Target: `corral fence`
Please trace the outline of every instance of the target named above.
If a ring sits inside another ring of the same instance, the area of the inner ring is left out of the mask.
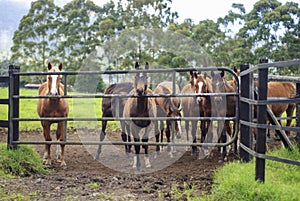
[[[286,135],[284,131],[291,131],[296,133],[295,140],[300,148],[300,101],[299,97],[300,93],[300,77],[285,76],[285,77],[270,75],[268,73],[268,68],[287,68],[291,66],[300,66],[300,60],[295,60],[280,62],[268,63],[268,60],[262,59],[259,64],[250,68],[249,65],[241,65],[241,83],[240,106],[240,131],[241,135],[240,144],[240,153],[242,161],[250,161],[254,155],[256,158],[256,180],[264,182],[265,178],[265,159],[270,160],[287,163],[289,164],[300,165],[300,161],[297,161],[266,155],[266,133],[267,129],[275,129],[282,142],[286,148],[293,150],[293,145],[290,140]],[[291,118],[296,119],[296,127],[285,127],[278,124],[277,120],[269,109],[268,104],[284,104],[292,103],[296,104],[296,116]],[[295,98],[267,98],[268,90],[268,81],[292,82],[296,84],[296,91]],[[257,130],[255,150],[253,148],[253,129],[256,128]],[[257,107],[257,120],[254,119],[254,107]],[[258,83],[257,89],[254,84],[254,79],[257,79]],[[266,125],[267,118],[273,125]],[[256,93],[257,99],[254,98]]]
[[[68,122],[69,121],[101,121],[106,120],[110,121],[123,120],[133,120],[134,118],[115,117],[111,118],[79,118],[75,117],[61,118],[19,118],[19,99],[30,99],[47,98],[50,96],[19,96],[19,85],[20,76],[36,76],[54,74],[62,74],[65,85],[65,95],[58,97],[65,98],[111,98],[116,97],[121,98],[136,97],[135,95],[125,94],[127,95],[113,94],[94,94],[68,95],[66,90],[68,76],[73,75],[83,75],[87,76],[96,74],[101,75],[106,74],[110,75],[115,74],[132,74],[141,72],[154,73],[167,73],[172,75],[173,89],[173,93],[165,95],[159,94],[152,94],[146,96],[155,97],[195,97],[199,95],[193,94],[175,94],[176,73],[187,73],[190,71],[218,71],[223,70],[231,74],[237,85],[236,93],[215,93],[199,94],[202,96],[225,96],[232,95],[236,97],[236,117],[188,117],[174,118],[158,117],[154,120],[187,120],[234,121],[236,127],[234,135],[232,139],[225,143],[193,143],[196,146],[215,146],[219,147],[231,145],[238,136],[238,132],[240,129],[240,156],[243,161],[250,161],[254,155],[256,158],[256,179],[264,182],[265,159],[268,159],[298,165],[300,165],[300,161],[295,161],[268,156],[266,154],[266,128],[279,130],[282,129],[287,130],[291,130],[297,133],[296,139],[299,145],[300,139],[299,121],[297,117],[299,117],[299,109],[300,79],[296,78],[289,78],[289,81],[295,82],[297,87],[297,94],[296,98],[290,99],[277,99],[267,100],[268,67],[278,67],[300,65],[300,60],[293,61],[262,64],[249,68],[249,64],[241,65],[241,84],[237,75],[231,69],[222,67],[188,68],[161,69],[139,70],[122,70],[100,71],[62,72],[58,73],[40,72],[21,72],[19,67],[11,65],[9,69],[9,77],[2,79],[9,82],[9,96],[8,100],[0,100],[2,104],[8,104],[9,109],[8,116],[8,121],[1,126],[8,126],[8,138],[7,142],[9,148],[16,148],[18,144],[55,144],[78,145],[130,145],[138,144],[142,145],[146,144],[151,146],[155,145],[168,146],[188,146],[192,143],[173,143],[162,142],[158,143],[154,142],[123,142],[119,141],[115,142],[106,142],[84,141],[76,142],[67,140],[67,135],[65,130],[65,138],[63,142],[53,141],[43,141],[35,142],[19,140],[19,121],[39,121],[43,120],[62,121]],[[265,124],[267,116],[266,110],[267,104],[289,103],[291,102],[296,103],[297,114],[295,118],[297,122],[296,127],[291,128],[274,126]],[[259,83],[258,92],[259,96],[258,100],[254,100],[253,73],[258,70],[258,77]],[[257,128],[256,150],[253,150],[253,137],[252,128]],[[289,140],[283,134],[281,139],[288,148],[292,149],[292,145]],[[253,106],[256,105],[258,109],[257,121],[254,121],[253,114]]]

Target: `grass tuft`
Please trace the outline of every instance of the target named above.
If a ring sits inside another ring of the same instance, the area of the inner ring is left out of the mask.
[[[32,174],[39,173],[48,173],[49,171],[44,166],[41,158],[37,152],[30,146],[21,145],[16,149],[7,149],[7,145],[5,144],[0,144],[0,176],[2,176],[6,175],[6,177],[15,176],[28,176]]]

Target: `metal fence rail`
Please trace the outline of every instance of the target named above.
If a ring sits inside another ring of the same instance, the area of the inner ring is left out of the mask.
[[[147,97],[187,97],[210,96],[226,96],[230,95],[236,97],[236,115],[239,114],[238,108],[239,96],[239,84],[236,93],[216,93],[194,94],[175,94],[175,84],[176,80],[175,74],[179,72],[200,71],[198,72],[209,71],[218,71],[223,70],[231,74],[238,84],[239,82],[238,78],[233,70],[223,67],[206,67],[204,68],[185,68],[163,69],[137,70],[123,70],[101,71],[60,72],[59,73],[51,72],[25,72],[13,71],[10,75],[10,80],[15,79],[21,76],[31,76],[56,74],[60,74],[64,76],[64,80],[67,80],[67,75],[74,75],[117,74],[132,74],[140,72],[155,73],[172,73],[173,90],[173,94],[154,94],[144,95]],[[165,117],[133,118],[115,117],[109,118],[105,117],[97,118],[81,118],[77,117],[69,118],[71,117],[63,118],[19,118],[19,115],[10,115],[9,122],[13,125],[18,125],[20,121],[39,121],[43,120],[64,121],[107,121],[144,120],[199,120],[222,121],[228,120],[229,121],[235,121],[236,129],[234,130],[238,131],[237,127],[239,124],[239,120],[238,115],[235,117],[183,117],[179,118]],[[64,141],[60,142],[54,142],[42,141],[36,142],[28,141],[24,142],[19,140],[19,132],[11,131],[9,137],[14,140],[8,140],[9,147],[14,147],[20,144],[55,144],[78,145],[83,145],[81,144],[90,145],[109,144],[120,145],[130,144],[132,145],[137,144],[144,145],[148,143],[125,142],[90,142],[86,141],[76,142],[71,142],[66,139],[66,132]],[[58,96],[56,97],[73,99],[80,98],[121,98],[138,97],[137,95],[125,94],[120,95],[120,94],[83,94],[78,95],[68,95]],[[10,95],[10,101],[11,107],[15,107],[20,99],[53,98],[50,96],[20,96],[18,91],[13,91]],[[237,136],[237,131],[229,142],[223,143],[193,143],[196,146],[201,146],[205,145],[210,146],[227,146],[234,142],[234,140]],[[167,143],[148,142],[149,145],[158,145],[165,146],[169,145],[180,146],[188,146],[192,143]],[[13,83],[10,87],[14,87]],[[65,84],[65,92],[66,88],[67,84]]]
[[[300,146],[300,105],[299,93],[300,91],[300,79],[295,77],[287,77],[285,76],[281,78],[277,76],[268,76],[268,68],[273,67],[285,67],[289,66],[300,65],[300,60],[289,61],[270,63],[262,63],[250,68],[249,65],[241,65],[241,94],[240,103],[241,117],[240,115],[241,132],[240,151],[242,160],[246,161],[250,161],[252,157],[256,157],[256,172],[255,179],[264,182],[265,178],[265,159],[270,160],[287,163],[289,164],[300,165],[299,161],[290,160],[266,155],[266,129],[287,130],[296,132],[296,137],[297,145]],[[266,125],[267,115],[267,105],[270,104],[283,104],[292,103],[296,103],[296,117],[292,118],[297,120],[296,127],[292,128],[284,127],[283,126],[279,127],[275,125]],[[267,91],[268,89],[267,84],[269,80],[278,81],[292,81],[296,83],[296,98],[267,98]],[[253,83],[254,75],[253,76],[254,71],[258,71],[258,73],[255,77],[258,81],[258,92],[259,96],[257,101],[254,98],[255,88]],[[256,151],[252,150],[253,144],[252,128],[257,128]],[[257,119],[254,123],[253,113],[253,106],[257,106]],[[287,141],[286,145],[290,145]],[[289,147],[287,148],[293,149],[293,147]]]

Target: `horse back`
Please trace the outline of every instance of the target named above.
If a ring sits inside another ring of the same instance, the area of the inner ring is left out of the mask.
[[[104,94],[128,94],[132,91],[133,87],[132,83],[128,82],[121,82],[123,83],[118,83],[112,84],[107,87],[104,92]],[[112,105],[113,105],[117,104],[115,102],[117,101],[116,98],[103,98],[102,101],[102,115],[106,117],[112,117],[113,115],[113,110]],[[121,98],[120,104],[120,108],[124,109],[123,108],[127,99],[128,98]],[[122,116],[123,111],[124,110],[120,110]]]

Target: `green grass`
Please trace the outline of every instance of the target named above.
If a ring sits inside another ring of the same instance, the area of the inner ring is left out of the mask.
[[[68,99],[69,105],[69,118],[93,118],[95,117],[100,118],[102,115],[101,108],[102,98],[73,98]],[[39,118],[36,110],[37,106],[37,99],[20,99],[20,118]],[[93,121],[68,121],[68,128],[83,128],[81,127],[94,128],[101,126],[101,122]],[[40,121],[20,121],[19,126],[20,124],[20,130],[34,130],[42,127],[41,126]],[[34,96],[38,95],[37,93],[37,89],[25,89],[21,88],[20,91],[20,96]],[[0,120],[8,120],[8,105],[0,105]],[[8,98],[8,88],[0,88],[0,98]],[[119,123],[108,121],[108,129],[114,130],[118,128]],[[70,92],[69,95],[78,95],[79,93],[74,92]]]
[[[3,177],[22,176],[26,176],[37,173],[48,173],[49,171],[44,167],[43,162],[40,156],[32,147],[32,146],[25,145],[21,145],[16,149],[7,149],[7,145],[3,143],[1,144],[0,145],[0,176]]]
[[[201,198],[194,198],[191,200],[209,200],[214,201],[225,200],[235,201],[242,200],[246,201],[261,200],[274,200],[287,201],[300,200],[300,167],[272,161],[266,161],[266,166],[265,183],[255,181],[255,159],[249,163],[234,162],[226,164],[225,166],[216,170],[214,177],[214,184],[212,194]],[[270,155],[282,157],[300,161],[300,151],[298,150],[291,152],[285,149],[281,149],[270,153]]]

